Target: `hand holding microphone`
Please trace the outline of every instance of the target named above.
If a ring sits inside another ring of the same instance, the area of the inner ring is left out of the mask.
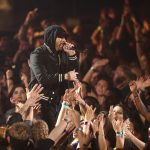
[[[72,56],[76,54],[75,50],[74,49],[75,46],[73,44],[66,42],[64,46],[63,47],[64,51],[70,56]]]
[[[75,72],[75,70],[74,70],[67,72],[65,75],[65,80],[72,81],[77,81],[78,80],[77,77],[78,72]]]

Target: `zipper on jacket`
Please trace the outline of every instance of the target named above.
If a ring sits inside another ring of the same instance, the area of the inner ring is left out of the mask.
[[[58,56],[59,68],[60,68],[61,63],[60,56],[59,54]]]

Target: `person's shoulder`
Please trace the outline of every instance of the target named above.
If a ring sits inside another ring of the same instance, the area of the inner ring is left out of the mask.
[[[32,53],[31,51],[31,55],[34,54],[41,54],[45,53],[45,50],[41,47],[43,46],[36,48]]]

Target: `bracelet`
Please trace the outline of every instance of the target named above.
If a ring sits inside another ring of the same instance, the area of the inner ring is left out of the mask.
[[[96,69],[92,66],[90,69],[91,70],[92,70]]]
[[[121,131],[116,132],[116,136],[120,137],[124,136],[124,131],[123,130]]]
[[[80,131],[81,132],[82,132],[82,128],[80,127],[76,129],[76,132]]]
[[[70,108],[67,103],[63,103],[63,108],[66,109],[70,109]]]
[[[90,69],[91,70],[94,72],[97,72],[97,69],[92,66]]]

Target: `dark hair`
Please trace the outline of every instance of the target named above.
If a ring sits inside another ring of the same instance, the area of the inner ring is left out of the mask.
[[[114,106],[114,107],[118,106],[122,108],[123,112],[123,118],[125,121],[128,117],[128,113],[126,113],[130,111],[121,103],[118,104]]]
[[[108,117],[105,117],[105,122],[104,126],[105,138],[109,141],[110,145],[112,148],[115,147],[116,141],[116,135],[112,125]]]
[[[27,150],[28,148],[28,141],[30,140],[26,139],[28,140],[22,140],[14,139],[14,138],[10,136],[10,140],[11,146],[14,150]]]
[[[5,116],[0,114],[0,126],[1,126],[5,125],[6,121],[6,120]]]
[[[11,98],[16,88],[21,87],[26,91],[25,88],[26,87],[22,84],[16,84],[12,89],[9,94],[8,97]]]
[[[139,150],[135,144],[130,140],[129,139],[125,139],[124,145],[124,149],[127,150]]]
[[[85,85],[87,92],[90,92],[91,90],[91,85],[84,81],[81,81],[82,84]]]
[[[12,113],[10,118],[9,119],[6,124],[9,126],[10,126],[17,122],[22,122],[23,121],[22,117],[20,113],[15,112],[13,113]]]
[[[95,85],[101,80],[105,80],[108,84],[108,89],[111,89],[113,86],[112,87],[113,83],[111,81],[110,77],[104,73],[99,73],[97,76],[97,77],[94,84],[93,91],[96,92],[95,89]]]
[[[97,99],[91,96],[86,96],[84,99],[85,101],[88,105],[94,107],[92,108],[96,108],[96,112],[95,110],[96,115],[99,114],[100,108],[100,107],[99,103]]]

